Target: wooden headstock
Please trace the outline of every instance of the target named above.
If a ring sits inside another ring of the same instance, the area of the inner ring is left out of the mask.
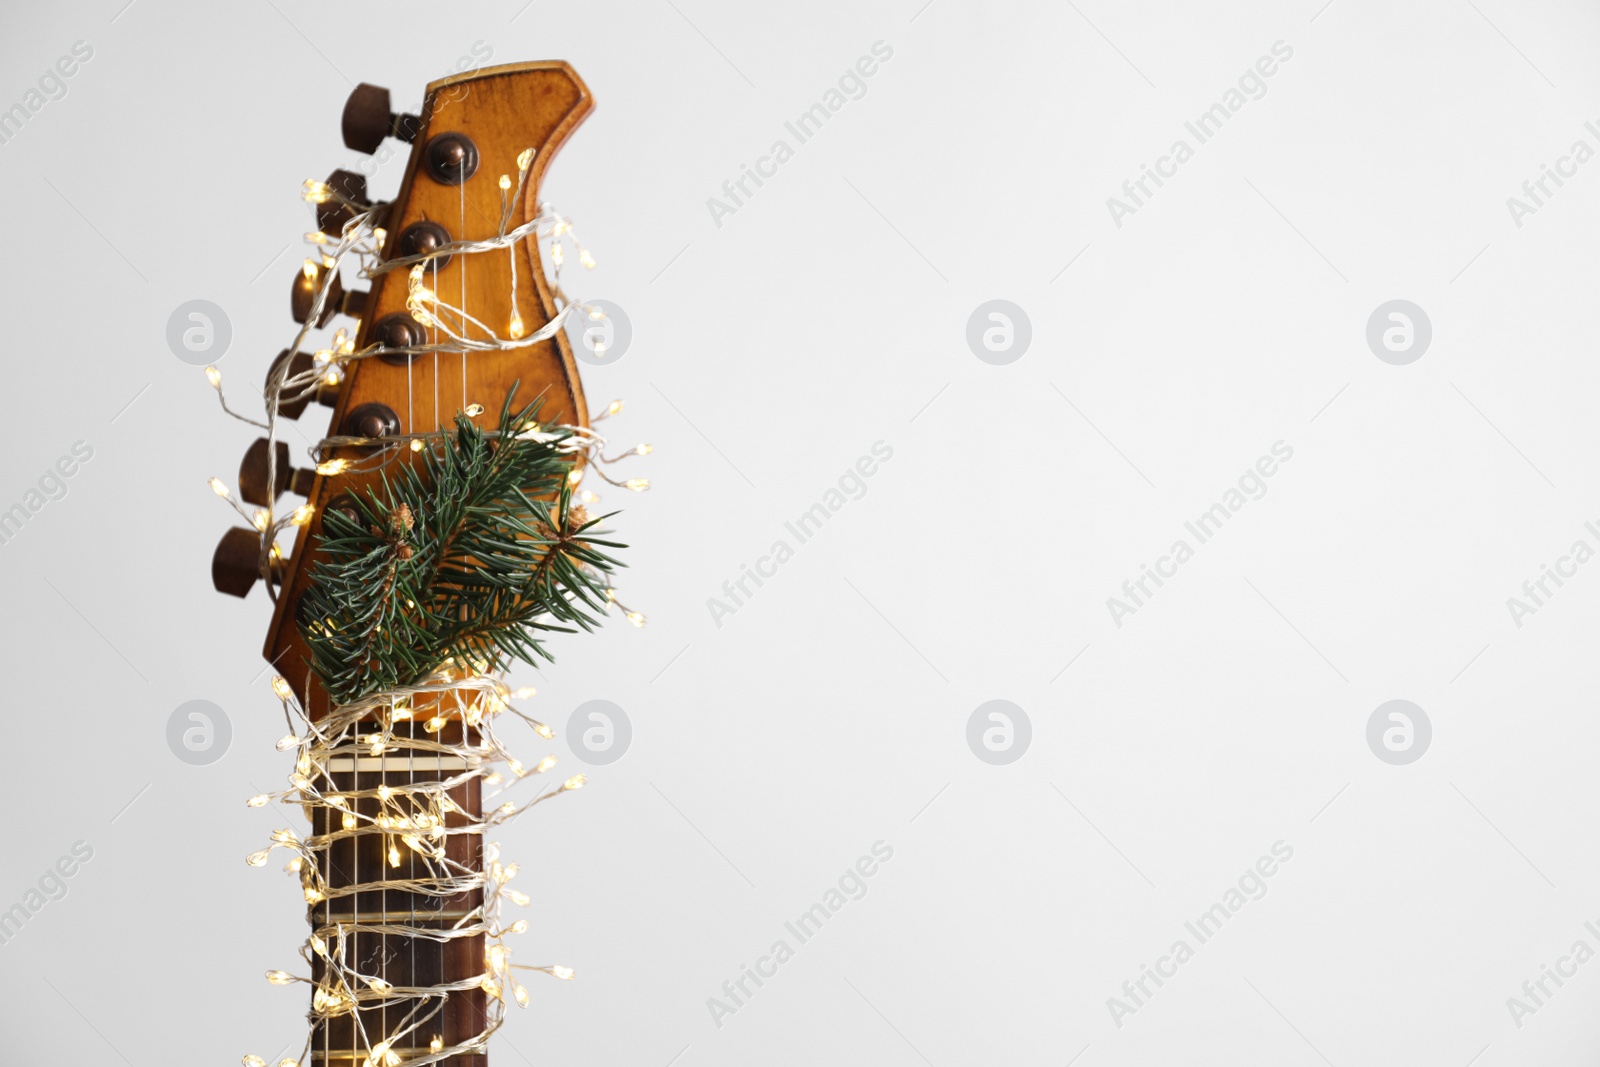
[[[344,116],[344,138],[352,148],[372,152],[387,135],[414,142],[401,187],[387,210],[382,256],[389,261],[437,249],[441,242],[486,241],[539,217],[538,186],[551,157],[594,106],[585,85],[565,62],[532,62],[484,68],[429,84],[420,116],[391,114],[387,91],[364,85],[353,93]],[[427,433],[450,427],[459,411],[468,411],[480,427],[492,429],[514,384],[518,408],[541,397],[540,421],[586,426],[589,417],[566,334],[558,330],[547,340],[515,349],[382,356],[344,360],[336,398],[329,384],[311,398],[334,405],[328,436],[372,437]],[[344,495],[373,485],[377,472],[325,470],[339,457],[357,460],[372,449],[343,446],[321,455],[323,474],[309,468],[291,471],[261,443],[240,478],[262,496],[305,491],[311,518],[300,527],[291,556],[262,568],[249,558],[248,571],[267,570],[282,582],[264,654],[313,711],[325,711],[326,698],[308,669],[295,613],[316,555],[324,513]],[[534,234],[512,246],[428,263],[423,281],[443,300],[463,309],[500,338],[533,336],[559,313]],[[350,351],[434,343],[446,339],[408,312],[408,270],[375,271],[370,292],[330,291],[317,325],[327,325],[339,313],[359,317]],[[232,557],[251,553],[237,530],[219,548],[213,571],[219,588],[242,595]],[[306,322],[324,270],[310,260],[294,281],[295,317]],[[340,170],[327,183],[351,200],[364,200],[365,184],[358,175]],[[337,203],[318,207],[319,224],[335,238],[350,210]],[[506,204],[519,185],[519,157],[533,156],[518,198]],[[467,326],[466,337],[487,338],[484,328]],[[309,357],[286,351],[279,358],[304,363]],[[272,486],[263,473],[271,458]],[[411,462],[403,450],[392,462]],[[303,400],[292,414],[308,410]]]

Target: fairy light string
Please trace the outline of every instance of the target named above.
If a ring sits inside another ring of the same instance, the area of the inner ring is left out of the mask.
[[[506,920],[504,906],[530,906],[531,896],[511,885],[519,866],[505,863],[488,835],[535,806],[585,784],[581,773],[516,800],[512,794],[527,779],[545,780],[557,761],[548,754],[529,767],[512,753],[500,725],[518,718],[542,740],[554,739],[550,727],[513,706],[533,690],[512,691],[487,663],[449,660],[420,684],[389,689],[337,706],[316,720],[281,676],[271,683],[292,729],[277,748],[296,755],[288,789],[250,797],[250,808],[277,802],[299,805],[314,829],[308,836],[281,828],[246,863],[261,868],[279,848],[290,854],[285,870],[298,879],[313,926],[299,953],[305,968],[266,972],[270,985],[312,985],[308,1032],[300,1057],[281,1059],[274,1067],[310,1067],[314,1052],[369,1067],[418,1067],[484,1051],[512,1002],[526,1008],[531,997],[514,972],[539,972],[570,981],[570,967],[515,964],[505,936],[527,932],[526,919]],[[404,270],[407,310],[435,339],[403,348],[374,343],[356,350],[353,332],[340,327],[326,347],[314,350],[311,368],[291,373],[293,359],[282,359],[264,389],[265,420],[249,417],[228,405],[218,367],[204,369],[225,413],[266,432],[267,486],[276,486],[278,411],[340,384],[354,362],[384,355],[475,354],[526,348],[552,338],[576,314],[603,319],[600,308],[568,297],[559,281],[569,244],[589,270],[596,260],[574,237],[570,220],[542,202],[535,217],[513,228],[510,220],[528,182],[534,152],[519,154],[517,175],[499,178],[501,210],[494,238],[449,242],[426,254],[384,259],[380,208],[351,201],[328,184],[307,180],[301,197],[314,205],[336,200],[350,215],[338,235],[307,233],[317,252],[302,265],[304,284],[314,289],[309,311],[288,352],[301,352],[327,309],[343,264],[353,257],[364,279]],[[431,985],[397,986],[360,965],[356,945],[374,935],[406,945],[483,939],[482,972]],[[425,282],[439,258],[502,253],[511,257],[511,314],[503,332],[444,300]],[[588,468],[610,485],[644,492],[647,479],[611,477],[606,467],[653,451],[648,444],[607,456],[605,437],[588,426],[530,427],[517,433],[572,454],[569,482],[584,505],[598,503],[598,494],[577,488]],[[325,477],[376,469],[454,433],[453,429],[378,437],[327,435],[308,450],[318,473]],[[280,515],[274,503],[248,511],[224,482],[212,477],[210,487],[260,533],[259,571],[275,601],[280,534],[311,521],[316,511],[309,502]],[[431,926],[361,911],[337,912],[333,902],[391,890],[438,901],[482,898],[459,918]],[[558,309],[549,322],[530,332],[518,306],[516,248],[529,237],[548,249],[546,278]],[[450,995],[481,989],[487,1008],[479,1032],[446,1045],[439,1022]],[[380,836],[382,869],[336,885],[328,876],[332,848]],[[431,767],[437,775],[357,790],[354,769],[377,759],[379,769]],[[482,867],[450,858],[448,844],[466,836],[481,846]],[[357,1048],[333,1050],[329,1023],[352,1019]],[[475,815],[452,797],[475,783],[481,791],[483,813]],[[607,579],[605,599],[637,627],[645,617],[621,603]],[[593,422],[619,414],[624,402],[615,399]],[[244,1067],[269,1067],[266,1060],[249,1053]],[[361,446],[355,460],[336,453]],[[470,404],[465,414],[482,415],[482,406]]]
[[[456,1055],[479,1053],[503,1023],[507,1005],[527,1006],[531,998],[514,971],[533,971],[571,980],[573,970],[556,964],[532,966],[512,963],[505,935],[526,933],[528,921],[503,917],[504,905],[529,906],[531,897],[511,885],[519,867],[501,862],[498,845],[485,836],[538,804],[585,785],[584,775],[571,776],[520,801],[509,797],[522,780],[544,777],[557,763],[550,755],[527,767],[513,755],[498,727],[508,717],[518,719],[544,740],[554,739],[552,729],[512,705],[516,695],[501,679],[458,670],[453,662],[424,684],[396,688],[342,705],[318,720],[306,714],[283,678],[274,678],[273,687],[296,730],[277,745],[297,755],[289,789],[250,797],[250,808],[283,802],[324,810],[327,832],[302,836],[287,828],[272,832],[268,846],[247,856],[249,866],[264,867],[278,848],[291,854],[285,870],[297,878],[316,919],[300,953],[308,968],[322,967],[321,979],[278,969],[266,973],[269,984],[312,984],[311,1027],[301,1059],[280,1061],[280,1067],[307,1062],[326,1021],[353,1016],[369,1067],[432,1064]],[[358,963],[356,948],[362,934],[438,943],[482,937],[485,945],[483,971],[454,981],[414,987],[395,986]],[[482,903],[442,929],[316,908],[338,900],[389,889],[442,900],[482,893]],[[338,886],[324,876],[329,853],[339,842],[376,835],[386,843],[387,870],[397,870],[402,847],[413,857],[411,877],[380,876]],[[341,766],[376,756],[404,765],[420,759],[442,769],[439,779],[380,784],[374,789],[341,789],[334,779]],[[484,1029],[466,1040],[447,1045],[429,1025],[439,1016],[450,993],[482,989],[488,1004]],[[464,835],[484,841],[482,869],[448,857],[449,840]],[[483,814],[473,815],[451,797],[475,779],[483,790]],[[388,1007],[386,1018],[395,1020],[382,1035],[364,1032],[374,1006]],[[466,724],[457,740],[448,737],[451,722]],[[253,1067],[266,1061],[248,1056],[242,1062]]]

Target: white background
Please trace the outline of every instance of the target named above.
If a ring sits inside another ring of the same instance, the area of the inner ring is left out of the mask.
[[[1589,962],[1519,1027],[1506,1003],[1600,919],[1594,834],[1596,562],[1516,626],[1505,602],[1600,520],[1593,329],[1600,162],[1591,162],[1518,228],[1505,203],[1600,121],[1599,16],[1591,3],[1475,0],[1189,3],[734,3],[709,0],[473,4],[115,1],[10,6],[0,20],[0,109],[81,39],[94,55],[0,152],[9,343],[0,511],[81,439],[95,456],[0,551],[10,709],[0,910],[17,902],[76,840],[95,855],[0,951],[2,1062],[227,1063],[300,1043],[304,997],[260,977],[292,962],[305,925],[293,882],[242,860],[296,815],[242,805],[290,772],[259,651],[268,606],[213,593],[208,557],[231,517],[204,482],[231,474],[255,431],[222,416],[201,373],[167,350],[165,321],[184,300],[214,300],[233,322],[226,381],[253,385],[293,334],[284,293],[309,224],[298,183],[362,160],[339,142],[339,110],[354,81],[388,85],[401,106],[485,45],[495,61],[569,59],[600,103],[552,167],[545,189],[602,262],[581,291],[627,309],[634,342],[616,366],[584,369],[591,404],[629,400],[611,433],[654,443],[651,494],[623,499],[624,596],[651,624],[558,641],[533,709],[558,726],[586,699],[614,700],[633,721],[632,750],[504,836],[536,899],[518,961],[573,965],[577,982],[542,981],[499,1039],[494,1063],[680,1064],[1592,1064],[1600,1046],[1600,962]],[[1281,439],[1294,457],[1139,613],[1114,625],[1105,602]],[[1113,1023],[1108,1001],[1280,839],[1294,858],[1134,1015]],[[706,1005],[880,839],[895,853],[852,901],[719,1028]],[[894,456],[739,612],[715,624],[707,604],[880,439]],[[1294,57],[1120,228],[1105,205],[1280,40]],[[706,205],[879,40],[894,57],[720,228]],[[189,699],[213,700],[231,719],[232,747],[215,764],[190,767],[167,750],[167,717]],[[1034,340],[1010,366],[981,363],[965,343],[967,316],[990,298],[1024,307]],[[991,698],[1024,707],[1034,736],[1018,762],[990,767],[967,749],[967,717]],[[1387,699],[1414,700],[1434,727],[1423,759],[1392,767],[1367,748],[1367,718]],[[1366,346],[1367,317],[1391,298],[1421,305],[1434,330],[1422,359],[1393,367]],[[376,196],[395,192],[403,153],[371,180]]]

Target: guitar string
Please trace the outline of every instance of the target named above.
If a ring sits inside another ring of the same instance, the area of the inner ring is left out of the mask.
[[[360,849],[360,838],[352,838],[352,885],[354,889],[352,896],[353,922],[352,927],[359,928],[359,917],[361,904]],[[351,986],[352,1004],[351,1049],[351,1067],[355,1067],[363,1027],[359,1008],[360,1002],[357,989]],[[351,803],[359,813],[359,746],[352,761],[351,786],[356,798]],[[350,944],[359,967],[359,948],[353,931],[350,936]],[[340,930],[338,942],[342,956],[345,943],[344,931]],[[359,726],[354,732],[359,739]]]
[[[466,240],[466,229],[465,180],[457,183],[459,212],[458,233],[462,240]],[[458,259],[460,280],[460,304],[464,317],[471,321],[467,313],[466,258]],[[462,390],[461,409],[465,410],[469,403],[467,396],[467,355],[464,350],[460,355]]]
[[[460,283],[460,306],[463,314],[463,334],[471,329],[465,323],[471,319],[468,308],[466,276],[467,268],[467,257],[461,257],[456,260]],[[467,240],[465,204],[466,180],[457,182],[458,198],[458,235],[461,240]],[[467,384],[467,355],[464,350],[459,356],[462,376],[462,392],[458,410],[466,410],[469,403],[466,396]],[[461,722],[461,740],[464,747],[468,741],[467,725],[464,717]],[[471,1012],[471,998],[463,998],[462,1007],[463,1012]],[[476,866],[477,871],[482,872],[481,851],[480,859]],[[441,967],[441,976],[444,976],[446,968]],[[469,795],[464,794],[463,799],[469,799]],[[470,1022],[464,1029],[471,1029]]]

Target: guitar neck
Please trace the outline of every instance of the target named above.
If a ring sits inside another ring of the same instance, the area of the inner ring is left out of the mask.
[[[311,985],[311,1034],[295,1067],[486,1067],[486,1045],[511,1008],[532,1000],[513,970],[572,979],[568,966],[511,964],[503,936],[528,932],[527,920],[502,921],[501,904],[527,905],[483,835],[545,799],[583,786],[581,774],[539,792],[519,781],[555,766],[552,755],[527,768],[509,751],[495,720],[521,719],[547,742],[554,731],[513,706],[503,677],[512,662],[542,663],[546,634],[589,629],[614,609],[639,627],[644,617],[617,603],[609,579],[618,545],[580,502],[598,499],[580,486],[586,472],[633,492],[650,488],[646,478],[612,479],[588,415],[567,330],[581,312],[592,323],[606,318],[600,307],[573,300],[561,284],[561,264],[596,265],[566,219],[538,197],[549,160],[594,106],[585,85],[564,62],[529,62],[479,69],[430,83],[419,115],[394,114],[388,90],[362,83],[348,98],[341,125],[347,148],[373,154],[390,137],[414,144],[393,200],[373,201],[360,174],[342,169],[301,189],[316,210],[315,255],[299,265],[291,284],[291,314],[300,328],[266,379],[264,423],[240,414],[222,399],[222,371],[205,369],[225,411],[267,430],[241,464],[237,494],[218,478],[210,484],[249,525],[225,533],[211,564],[215,587],[242,598],[261,579],[275,595],[265,654],[277,673],[271,685],[295,731],[279,744],[298,753],[289,789],[249,798],[254,808],[279,800],[303,806],[313,825],[307,838],[283,828],[246,862],[261,868],[278,847],[291,851],[313,928],[301,952],[310,969],[268,971],[269,983]],[[305,416],[313,401],[334,408],[327,435],[312,434],[311,465],[295,470],[280,420]],[[340,314],[352,319],[330,338],[314,338]],[[361,275],[372,282],[366,293],[343,287]],[[306,497],[298,508],[279,505],[284,493]],[[503,764],[512,800],[497,793]],[[245,1067],[268,1067],[252,1052]]]
[[[345,815],[335,806],[317,806],[313,819],[314,845],[322,845],[318,869],[327,897],[309,906],[309,922],[335,959],[361,978],[328,982],[330,966],[321,956],[313,956],[313,976],[319,987],[333,987],[352,997],[357,1007],[319,1020],[312,1042],[313,1062],[329,1067],[384,1067],[409,1062],[471,1039],[485,1029],[487,997],[479,985],[486,973],[486,937],[467,932],[480,924],[484,902],[483,889],[455,890],[483,870],[483,839],[471,826],[482,811],[481,778],[471,777],[450,787],[469,767],[461,757],[415,750],[411,743],[460,745],[464,729],[468,746],[476,742],[476,731],[455,719],[430,735],[421,711],[416,719],[387,727],[394,747],[375,755],[364,741],[330,755],[321,784],[344,800]],[[447,998],[437,998],[408,1020],[409,1007],[379,999],[373,986],[399,989],[456,986]],[[455,1067],[487,1067],[486,1055],[458,1055],[439,1062]],[[368,1053],[374,1041],[410,1028],[376,1059]],[[436,855],[426,855],[407,842],[408,836],[434,844]],[[376,721],[357,732],[366,738],[382,731]]]

